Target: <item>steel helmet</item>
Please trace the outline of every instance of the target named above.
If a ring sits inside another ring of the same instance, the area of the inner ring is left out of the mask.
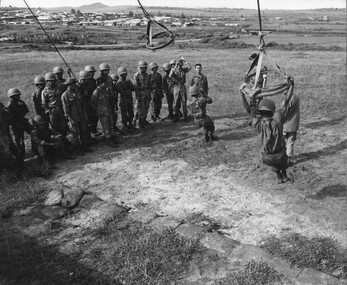
[[[81,70],[79,73],[79,78],[82,79],[87,79],[91,78],[91,77],[90,73],[86,70]]]
[[[146,67],[147,69],[147,62],[143,60],[140,60],[138,64],[138,67],[141,68]]]
[[[111,74],[110,76],[114,82],[115,81],[117,80],[118,81],[119,80],[119,76],[115,74]]]
[[[119,67],[117,71],[118,75],[120,76],[120,75],[128,73],[127,69],[124,67]]]
[[[45,84],[45,78],[43,76],[39,75],[34,78],[34,83],[35,85],[40,84]]]
[[[89,72],[96,72],[96,71],[95,67],[91,65],[87,65],[86,67],[85,65],[85,70]]]
[[[261,111],[269,111],[274,113],[276,108],[275,105],[275,104],[271,99],[265,98],[259,103],[258,108],[258,110]]]
[[[53,81],[57,80],[57,79],[56,75],[52,72],[49,72],[45,74],[45,80],[48,81]]]
[[[32,121],[34,125],[39,125],[47,123],[47,121],[40,115],[36,115],[33,119]]]
[[[8,97],[11,98],[13,96],[17,95],[21,95],[21,91],[20,93],[19,89],[15,88],[10,88],[8,91]]]
[[[171,67],[170,63],[164,63],[163,66],[164,71],[171,69]]]
[[[192,96],[196,96],[200,94],[200,88],[198,86],[194,85],[195,86],[190,86],[189,89],[189,95]]]
[[[152,70],[153,68],[158,67],[158,64],[155,62],[151,62],[149,65],[149,69]]]
[[[176,64],[176,60],[172,59],[170,61],[170,65],[175,64]]]
[[[110,70],[110,69],[109,65],[105,63],[101,63],[99,66],[99,70],[101,71],[106,70]]]
[[[63,73],[64,72],[63,68],[59,66],[55,66],[53,69],[53,73],[57,74],[58,73]]]

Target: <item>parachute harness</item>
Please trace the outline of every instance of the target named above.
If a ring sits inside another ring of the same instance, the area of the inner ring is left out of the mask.
[[[147,37],[146,35],[147,40],[146,47],[151,50],[155,50],[163,48],[173,43],[175,39],[175,34],[166,27],[160,23],[152,19],[151,18],[149,14],[145,9],[140,2],[140,0],[137,0],[144,15],[144,17],[146,17],[148,21],[147,26]],[[163,44],[154,46],[153,41],[153,39],[161,38],[163,36],[167,36],[169,39],[165,42]],[[155,26],[160,29],[163,31],[153,35],[153,26]]]
[[[278,72],[275,70],[269,70],[264,66],[262,69],[262,64],[263,56],[266,55],[265,48],[266,44],[264,38],[265,34],[263,33],[262,26],[261,12],[260,7],[259,0],[257,0],[258,8],[258,14],[260,31],[259,32],[260,40],[259,51],[252,63],[246,74],[245,82],[249,82],[251,78],[255,77],[254,84],[251,91],[247,94],[251,97],[263,97],[276,95],[281,93],[289,89],[289,86],[287,82],[278,84],[274,86],[266,88],[266,82],[260,89],[257,85],[259,79],[261,75],[266,74],[270,72]],[[271,60],[273,65],[275,66],[280,73],[287,77],[285,73],[281,69],[278,64]],[[256,73],[250,73],[256,65]]]

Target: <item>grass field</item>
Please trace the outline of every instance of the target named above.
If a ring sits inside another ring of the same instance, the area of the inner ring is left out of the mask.
[[[241,49],[223,50],[167,48],[156,52],[145,50],[93,51],[63,51],[62,53],[76,75],[86,64],[91,64],[97,67],[102,62],[108,62],[111,67],[111,73],[116,71],[119,66],[127,67],[130,79],[136,71],[138,61],[143,58],[149,62],[154,61],[161,65],[173,58],[177,58],[182,55],[193,65],[198,62],[202,63],[204,73],[208,76],[211,96],[214,100],[211,109],[215,115],[223,115],[241,112],[243,111],[238,89],[250,64],[248,58],[251,53],[257,51],[252,49]],[[296,85],[295,92],[301,96],[303,115],[327,116],[340,115],[345,112],[346,94],[346,52],[296,51],[274,51],[269,48],[263,63],[272,68],[274,61],[287,73],[294,76]],[[51,71],[54,66],[63,64],[57,53],[36,51],[18,52],[13,53],[2,51],[0,55],[1,64],[0,71],[2,79],[0,85],[0,99],[2,103],[7,103],[7,90],[12,87],[18,87],[22,92],[22,97],[31,109],[30,95],[34,91],[33,78],[37,75]],[[280,75],[272,75],[269,79],[269,83],[283,79]],[[189,77],[194,73],[192,69]]]

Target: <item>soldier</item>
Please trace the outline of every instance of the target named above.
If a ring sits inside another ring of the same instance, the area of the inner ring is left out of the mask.
[[[107,80],[103,77],[99,77],[97,80],[97,87],[94,91],[91,98],[91,105],[99,119],[101,123],[103,129],[103,133],[106,139],[107,144],[112,147],[115,147],[116,140],[114,136],[113,123],[112,112],[111,107],[109,103],[109,95],[107,91],[107,84],[108,86]]]
[[[163,91],[163,87],[162,78],[161,74],[157,72],[158,70],[158,64],[152,61],[149,65],[149,69],[151,70],[149,76],[149,87],[151,94],[150,110],[151,116],[152,121],[154,122],[161,119],[160,116],[161,109],[162,105]]]
[[[183,113],[185,122],[188,122],[187,111],[187,95],[185,83],[186,83],[186,74],[191,70],[191,66],[189,62],[185,60],[182,56],[178,63],[173,60],[170,61],[172,68],[169,75],[173,80],[174,84],[174,105],[175,115],[174,122],[179,121],[179,115],[181,104],[182,104]],[[184,62],[190,66],[188,67],[183,67]]]
[[[134,125],[139,118],[139,122],[138,124],[139,128],[143,128],[146,125],[150,125],[146,118],[148,113],[150,101],[151,101],[149,86],[149,76],[146,72],[147,68],[147,62],[141,59],[138,64],[139,71],[135,73],[133,85],[134,85],[135,91],[136,100],[135,105],[135,112]]]
[[[85,106],[84,101],[80,92],[77,87],[75,78],[69,78],[64,84],[68,86],[67,90],[62,94],[62,103],[65,116],[68,121],[68,125],[69,129],[73,136],[73,140],[77,145],[81,145],[81,149],[77,149],[78,154],[84,154],[84,152],[92,152],[87,143],[87,115]]]
[[[109,102],[112,112],[113,126],[113,130],[119,132],[119,130],[117,126],[117,122],[116,103],[116,99],[118,95],[112,79],[109,74],[110,69],[109,65],[105,63],[101,63],[99,66],[100,74],[99,78],[103,78],[106,79],[106,87],[105,89],[108,95]]]
[[[196,74],[191,78],[190,85],[191,86],[195,85],[196,86],[203,89],[206,96],[208,96],[208,90],[209,90],[208,86],[208,82],[207,77],[203,74],[201,73],[202,69],[202,65],[200,63],[196,63],[198,64],[195,64],[195,68]]]
[[[127,78],[127,69],[124,67],[120,67],[117,72],[120,77],[116,85],[117,90],[120,96],[120,105],[122,120],[123,127],[128,129],[129,130],[134,130],[135,128],[136,127],[132,124],[134,116],[132,91],[133,92],[135,90],[133,85],[131,81]]]
[[[36,115],[45,116],[45,112],[42,106],[42,92],[45,87],[45,82],[46,84],[44,77],[39,75],[34,78],[34,83],[36,87],[36,91],[33,93],[31,98],[32,100],[33,109],[34,109]]]
[[[213,120],[206,114],[206,104],[212,104],[212,99],[204,94],[204,90],[194,85],[189,88],[189,94],[191,97],[189,104],[189,107],[194,117],[194,121],[195,125],[199,128],[203,128],[204,137],[206,142],[214,140],[215,138],[214,134],[215,128]]]
[[[63,68],[59,66],[55,66],[53,69],[53,73],[56,75],[57,79],[57,84],[61,90],[61,93],[65,92],[67,88],[67,86],[63,84],[63,83],[67,80],[63,78],[64,70]],[[71,76],[71,70],[68,66],[67,71],[68,74],[70,78]]]
[[[64,114],[61,98],[62,94],[62,90],[58,85],[56,76],[53,72],[49,72],[45,74],[46,85],[42,93],[42,105],[46,113],[49,118],[50,125],[54,131],[61,134],[64,145],[67,151],[71,151],[70,147],[70,143],[66,139],[68,128],[67,121]]]
[[[31,134],[33,127],[25,116],[29,111],[27,106],[24,101],[20,99],[21,92],[16,88],[12,88],[8,90],[8,96],[9,100],[7,108],[9,117],[9,124],[11,127],[15,137],[16,146],[18,153],[18,159],[17,161],[19,169],[22,169],[24,161],[25,152],[24,132]]]
[[[109,103],[114,105],[111,107],[113,111],[113,115],[114,127],[115,132],[117,132],[121,134],[125,134],[126,133],[126,129],[123,128],[123,130],[118,128],[117,126],[118,118],[118,114],[117,112],[119,111],[118,102],[118,91],[116,85],[119,79],[119,76],[116,74],[111,74],[110,76],[112,80],[113,88],[115,90],[115,94],[114,99],[110,101],[111,102]]]
[[[283,144],[283,125],[285,118],[285,111],[293,93],[294,79],[288,75],[287,83],[289,84],[288,96],[283,104],[284,109],[280,109],[276,112],[276,108],[275,104],[272,100],[265,98],[259,103],[257,116],[253,118],[252,125],[254,129],[256,129],[261,138],[262,162],[270,166],[277,176],[278,183],[282,183],[290,181],[285,170],[288,168],[288,159],[285,148]],[[246,84],[241,84],[240,89],[243,103],[246,108],[248,113],[250,113],[250,107],[246,98],[242,91]]]
[[[169,114],[168,113],[167,119],[171,119],[170,120],[174,119],[173,110],[173,90],[174,84],[172,79],[169,75],[171,68],[170,64],[169,63],[165,63],[164,62],[163,67],[165,74],[163,77],[163,90],[166,96],[168,106],[168,110]]]
[[[48,122],[44,117],[40,115],[36,115],[33,120],[34,129],[31,134],[31,140],[32,150],[34,154],[38,156],[41,160],[41,175],[47,175],[50,168],[51,161],[60,153],[64,153],[62,138],[62,135],[48,128]]]

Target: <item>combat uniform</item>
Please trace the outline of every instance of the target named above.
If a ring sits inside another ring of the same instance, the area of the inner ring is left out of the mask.
[[[132,122],[134,117],[133,100],[132,93],[135,89],[133,83],[128,79],[124,80],[120,78],[117,83],[116,86],[120,99],[120,107],[122,119],[122,125],[132,127]]]
[[[163,90],[163,86],[162,77],[160,73],[156,72],[154,73],[150,73],[149,76],[149,87],[151,94],[151,98],[150,109],[151,117],[154,121],[159,118],[160,118],[160,114],[162,106]]]
[[[87,122],[89,130],[92,134],[96,134],[97,132],[97,125],[98,119],[91,105],[90,100],[93,93],[96,88],[96,83],[94,78],[90,78],[86,83],[79,83],[78,88],[81,94],[87,115]],[[92,83],[93,81],[95,85]]]
[[[36,91],[32,93],[31,100],[32,98],[32,105],[36,115],[41,115],[39,116],[45,117],[45,112],[42,105],[42,93],[43,89],[36,87]]]
[[[139,71],[134,75],[134,79],[133,86],[134,84],[136,98],[135,105],[135,120],[140,119],[140,121],[145,121],[147,117],[149,106],[151,99],[149,85],[149,76],[146,72],[142,73]]]
[[[173,102],[174,98],[173,97],[173,93],[174,83],[171,77],[169,77],[169,74],[165,74],[163,77],[163,90],[166,96],[167,101],[168,105],[169,118],[172,119],[173,119]]]
[[[191,78],[190,83],[189,87],[190,86],[194,86],[194,85],[204,90],[205,95],[208,96],[208,90],[209,90],[207,77],[203,74],[196,74]]]

